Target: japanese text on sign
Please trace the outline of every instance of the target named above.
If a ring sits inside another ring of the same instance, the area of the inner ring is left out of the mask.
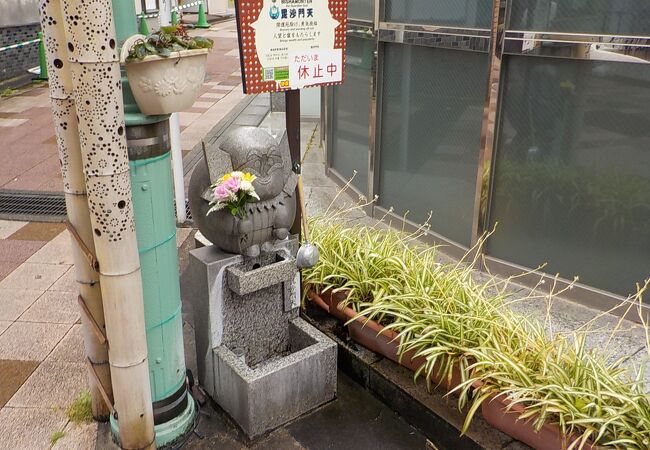
[[[292,52],[289,56],[289,83],[292,88],[301,88],[312,85],[327,83],[337,83],[342,81],[342,49],[336,49],[331,51],[303,52]]]

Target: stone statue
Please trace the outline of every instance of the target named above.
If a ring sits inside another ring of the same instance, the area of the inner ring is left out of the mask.
[[[279,141],[266,131],[255,127],[241,127],[228,134],[218,147],[204,148],[204,164],[199,163],[192,174],[189,189],[190,209],[196,225],[203,235],[214,244],[225,251],[254,257],[259,255],[261,250],[271,250],[273,240],[287,238],[296,214],[296,205],[295,192],[298,176],[293,172],[286,131]],[[246,213],[242,218],[234,216],[227,210],[219,210],[206,216],[212,196],[211,184],[230,171],[249,172],[258,177],[252,184],[261,200],[246,205]]]

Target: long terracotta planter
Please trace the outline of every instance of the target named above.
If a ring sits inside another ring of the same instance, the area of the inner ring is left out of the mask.
[[[546,423],[538,433],[534,428],[533,423],[534,419],[519,420],[520,415],[524,412],[524,407],[519,404],[514,404],[508,409],[509,403],[506,398],[495,394],[481,404],[482,415],[489,424],[503,432],[537,450],[564,450],[578,438],[573,436],[569,437],[564,436],[558,426]],[[421,357],[413,358],[413,352],[406,352],[400,361],[398,354],[399,338],[398,334],[374,321],[363,317],[358,317],[355,321],[348,324],[348,330],[351,337],[354,341],[375,352],[415,372],[426,360]],[[342,321],[347,322],[358,315],[354,310],[342,304],[348,294],[342,291],[332,295],[330,290],[319,295],[313,289],[309,294],[309,298],[317,305]],[[456,365],[451,380],[441,380],[434,376],[440,366],[435,366],[432,376],[432,381],[446,389],[451,390],[459,385],[462,379],[460,370]],[[599,450],[603,447],[587,443],[580,450]],[[479,381],[473,388],[480,388]]]
[[[533,427],[534,418],[519,419],[525,408],[520,404],[511,405],[503,395],[494,395],[482,403],[481,407],[482,415],[489,424],[503,432],[537,450],[564,450],[579,438],[572,436],[564,436],[558,426],[546,423],[538,433]],[[587,443],[581,447],[575,449],[590,450],[596,450],[603,447]]]
[[[386,328],[375,321],[362,316],[348,324],[348,331],[352,339],[363,346],[415,372],[427,361],[422,357],[414,357],[414,351],[405,352],[400,359],[399,354],[399,335],[394,331]],[[341,303],[347,298],[347,293],[343,291],[333,294],[329,291],[318,294],[314,291],[310,291],[309,296],[314,303],[341,321],[348,322],[357,316],[357,312]],[[440,368],[440,363],[436,363],[432,372],[431,381],[447,390],[452,390],[462,382],[461,370],[455,365],[451,379],[436,376]]]

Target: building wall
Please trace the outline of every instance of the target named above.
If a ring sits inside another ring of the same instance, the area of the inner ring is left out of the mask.
[[[389,210],[419,224],[428,219],[431,229],[429,239],[446,244],[449,252],[463,253],[486,231],[496,229],[482,249],[489,267],[507,275],[543,265],[545,274],[579,281],[568,295],[605,310],[637,291],[650,272],[650,108],[650,2],[633,0],[519,0],[497,3],[491,0],[379,0],[379,19],[374,24],[374,1],[350,0],[344,84],[327,90],[327,138],[329,172],[343,184],[355,174],[351,186],[368,198],[379,197],[372,211],[380,218]]]
[[[24,83],[29,80],[28,69],[39,65],[39,46],[37,42],[23,47],[7,50],[0,53],[0,84],[5,81],[20,77],[15,83],[10,83],[14,87]],[[35,39],[40,28],[40,24],[36,23],[13,26],[8,26],[0,27],[0,47]]]
[[[0,15],[0,28],[31,24],[39,22],[38,0],[0,0],[0,11],[3,11]]]

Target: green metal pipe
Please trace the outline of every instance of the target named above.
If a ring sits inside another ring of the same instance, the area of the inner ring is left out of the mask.
[[[44,42],[43,33],[39,31],[37,35],[39,39],[39,75],[36,79],[47,81],[48,79],[48,71],[46,61],[45,47]]]
[[[150,383],[155,417],[157,413],[157,404],[163,406],[180,392],[184,392],[186,373],[183,340],[183,326],[180,291],[178,260],[176,244],[176,226],[173,199],[172,174],[170,151],[143,159],[137,159],[138,153],[129,147],[133,204],[142,277]],[[157,447],[167,446],[190,431],[194,424],[197,412],[193,399],[187,393],[187,401],[183,401],[175,417],[162,421],[157,421],[155,427]],[[113,432],[117,434],[117,424],[111,419]],[[127,127],[127,138],[130,131]]]
[[[185,369],[179,276],[177,257],[175,213],[174,209],[170,153],[168,152],[160,156],[142,160],[130,161],[132,187],[138,245],[142,270],[145,310],[145,318],[152,397],[154,403],[165,399],[179,389],[185,381]]]
[[[148,116],[141,113],[133,97],[124,70],[122,76],[130,165],[134,214],[142,275],[149,371],[155,418],[158,405],[163,409],[182,392],[184,397],[186,370],[184,357],[183,332],[177,250],[176,245],[176,228],[169,143],[168,115],[158,116]],[[185,407],[174,417],[166,417],[157,421],[155,427],[157,447],[169,445],[188,432],[193,426],[197,413],[194,401],[187,393],[187,400],[179,404]],[[138,32],[137,20],[134,2],[130,0],[113,0],[113,11],[118,42],[121,46],[125,39]],[[111,417],[112,432],[117,436],[117,422]],[[150,145],[142,145],[143,142],[154,142]]]

